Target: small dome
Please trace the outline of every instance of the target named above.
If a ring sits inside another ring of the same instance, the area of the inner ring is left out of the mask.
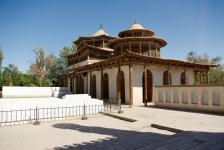
[[[108,35],[103,29],[100,29],[100,30],[96,32],[93,36]]]
[[[136,29],[145,29],[139,24],[133,24],[129,29],[129,30]]]

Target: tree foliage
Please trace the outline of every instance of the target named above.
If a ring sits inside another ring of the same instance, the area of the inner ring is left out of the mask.
[[[192,51],[188,53],[186,58],[188,62],[204,64],[212,64],[217,65],[217,67],[211,68],[210,67],[209,73],[210,83],[213,84],[217,84],[224,83],[224,68],[223,64],[220,64],[222,60],[222,57],[218,56],[213,58],[210,58],[207,54],[199,55],[195,52]]]
[[[0,69],[2,69],[2,66],[3,54],[1,47],[1,44],[0,47]]]
[[[73,44],[72,47],[65,46],[60,52],[59,58],[53,55],[47,55],[46,57],[44,50],[41,48],[34,48],[34,52],[35,56],[34,62],[32,63],[28,72],[29,73],[24,73],[20,72],[16,66],[12,64],[9,64],[8,66],[1,69],[2,61],[3,57],[1,47],[0,48],[0,86],[58,86],[58,76],[67,72],[68,63],[67,62],[67,56],[75,53],[77,49],[76,45]]]
[[[59,62],[58,62],[61,66],[63,70],[62,69],[63,73],[67,73],[68,62],[67,57],[69,55],[76,53],[77,49],[77,47],[74,43],[72,46],[73,47],[64,46],[62,50],[60,50],[60,53]]]
[[[35,63],[33,63],[30,67],[30,68],[29,72],[34,75],[35,75],[36,78],[40,87],[42,84],[42,82],[44,78],[48,73],[50,67],[51,67],[56,63],[56,59],[53,55],[49,55],[45,57],[45,53],[43,49],[41,48],[34,48],[35,58],[36,59]]]

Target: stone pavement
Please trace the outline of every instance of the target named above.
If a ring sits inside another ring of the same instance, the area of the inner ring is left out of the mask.
[[[82,120],[79,118],[70,118],[66,120],[53,122],[45,122],[38,126],[28,125],[11,126],[5,127],[0,127],[0,150],[23,150],[30,149],[28,150],[51,149],[101,149],[139,149],[137,150],[151,149],[224,149],[224,116],[213,115],[180,111],[143,107],[134,107],[132,108],[124,108],[124,113],[120,115],[139,120],[135,122],[128,122],[102,115],[98,115],[89,117],[88,120]],[[150,127],[151,122],[152,123],[174,127],[181,129],[185,129],[185,131],[177,134],[171,132]]]

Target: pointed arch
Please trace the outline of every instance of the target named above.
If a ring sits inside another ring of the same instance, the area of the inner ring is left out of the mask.
[[[109,78],[107,73],[104,73],[103,78],[103,99],[109,99]]]
[[[125,78],[124,73],[125,72],[121,71],[118,73],[117,80],[117,86],[120,86],[116,88],[121,91],[117,91],[120,92],[121,103],[125,103]]]
[[[167,85],[171,85],[172,81],[171,79],[171,75],[170,72],[166,71],[163,73],[163,85]],[[170,83],[171,84],[169,84],[169,83]]]
[[[95,98],[96,98],[96,76],[94,74],[92,77],[92,97]]]
[[[180,77],[181,83],[181,85],[187,84],[187,77],[185,73],[186,72],[182,72]]]
[[[143,71],[143,75],[142,79],[143,95],[143,102],[144,104],[144,99],[148,100],[146,101],[148,102],[152,102],[153,94],[153,76],[151,71],[147,69],[146,72],[146,79],[145,81],[144,73]],[[146,90],[146,97],[144,97],[145,93]],[[146,81],[146,86],[145,88],[145,83]],[[147,88],[147,90],[144,89]]]

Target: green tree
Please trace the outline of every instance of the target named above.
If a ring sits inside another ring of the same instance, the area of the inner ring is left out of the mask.
[[[224,68],[223,64],[218,64],[221,63],[222,59],[222,57],[218,56],[210,59],[208,55],[207,54],[199,55],[195,52],[192,51],[187,54],[186,58],[188,62],[204,64],[212,64],[217,65],[217,67],[211,68],[210,67],[209,73],[210,83],[213,84],[217,84],[224,83]]]
[[[1,47],[1,44],[0,47],[0,69],[2,69],[2,66],[3,54]]]
[[[3,55],[1,47],[1,44],[0,46],[0,85],[2,85],[2,74],[1,69],[2,71],[2,65]]]
[[[62,70],[62,73],[67,73],[68,62],[67,57],[69,55],[73,54],[77,52],[77,47],[74,43],[72,46],[73,47],[63,46],[65,47],[61,50],[60,51],[60,56],[58,62]]]
[[[9,64],[8,67],[4,67],[4,69],[2,73],[2,85],[9,86],[18,85],[19,79],[19,73],[18,69],[15,65],[11,64]]]

